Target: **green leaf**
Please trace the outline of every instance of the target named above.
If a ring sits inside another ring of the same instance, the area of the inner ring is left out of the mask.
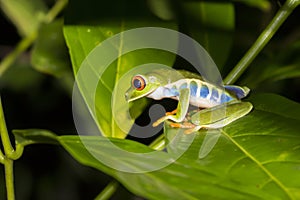
[[[13,23],[16,27],[21,35],[23,36],[31,34],[34,31],[36,31],[40,23],[43,19],[46,14],[47,8],[44,2],[45,1],[37,0],[12,0],[14,1],[8,0],[1,0],[0,5],[2,10]]]
[[[255,70],[254,68],[249,71],[243,80],[241,80],[241,84],[246,85],[247,85],[251,88],[264,89],[265,84],[272,84],[274,85],[278,81],[289,79],[295,79],[300,77],[300,71],[299,67],[300,67],[299,63],[295,63],[290,65],[283,66],[285,65],[279,65],[275,64],[275,65],[270,63],[270,64],[263,69],[258,66]]]
[[[167,20],[171,20],[175,18],[175,15],[174,10],[172,4],[173,2],[169,0],[150,0],[152,1],[148,1],[148,3],[149,7],[154,14],[162,19]]]
[[[116,166],[119,165],[125,169],[140,170],[145,170],[145,163],[149,168],[154,167],[159,163],[167,163],[168,159],[173,159],[167,153],[161,152],[155,157],[146,157],[143,153],[139,156],[127,158],[117,154],[111,146],[111,141],[112,142],[122,148],[131,147],[128,149],[132,152],[146,152],[152,150],[145,146],[128,140],[112,139],[110,142],[102,137],[81,137],[63,136],[59,138],[59,140],[67,151],[69,151],[73,157],[83,164],[96,168],[111,175],[121,182],[126,187],[131,191],[148,199],[160,199],[164,198],[171,199],[197,199],[201,197],[219,198],[229,196],[232,198],[240,198],[244,197],[248,194],[253,197],[248,191],[249,187],[244,187],[242,192],[238,190],[242,188],[232,182],[232,186],[224,186],[220,183],[214,183],[219,179],[223,179],[223,176],[218,178],[218,174],[211,172],[204,166],[196,167],[183,162],[176,162],[169,166],[160,170],[146,173],[124,173],[108,167],[104,165],[93,156],[94,154],[103,156],[102,158]],[[89,145],[88,149],[93,151],[93,155],[89,153],[84,145]],[[235,188],[230,188],[234,186]]]
[[[76,75],[82,63],[96,46],[101,44],[104,41],[117,34],[130,29],[147,26],[162,27],[172,28],[176,27],[173,22],[165,22],[151,16],[149,16],[149,10],[147,10],[144,3],[133,3],[134,7],[130,7],[126,4],[122,10],[115,16],[111,16],[111,12],[108,13],[108,9],[110,7],[114,8],[115,4],[112,2],[109,4],[105,4],[104,7],[108,8],[98,15],[100,15],[98,23],[91,25],[66,25],[64,28],[64,35],[69,49],[73,67],[74,74]],[[168,66],[172,66],[175,59],[175,55],[165,51],[153,49],[145,49],[133,51],[124,55],[122,53],[124,47],[122,46],[123,40],[121,39],[114,50],[118,52],[120,56],[109,66],[99,66],[97,63],[89,64],[93,70],[106,69],[99,82],[97,88],[97,92],[95,97],[96,101],[96,116],[93,116],[95,121],[97,121],[100,127],[102,134],[109,137],[116,137],[123,138],[126,136],[127,132],[120,129],[114,121],[111,102],[114,89],[119,81],[125,73],[137,66],[147,63],[160,63]],[[146,101],[143,100],[130,105],[135,108],[132,114],[134,116],[138,116],[146,105]],[[131,81],[128,76],[126,84],[122,86],[123,95],[125,94],[125,85],[128,89]],[[86,89],[84,83],[79,83],[79,88],[81,92]],[[123,101],[117,101],[120,107],[127,102]],[[106,55],[99,55],[98,59],[105,59]],[[132,126],[133,121],[127,123],[128,128]],[[125,2],[116,1],[123,5]],[[90,110],[93,105],[88,105]],[[131,15],[121,15],[125,13],[130,14]],[[93,9],[90,14],[94,14]],[[87,19],[84,15],[82,19]],[[87,96],[82,97],[86,100]],[[140,38],[136,38],[138,42]],[[124,100],[124,96],[120,96]],[[134,8],[137,10],[130,10]]]
[[[26,129],[22,130],[14,130],[12,131],[15,137],[16,143],[17,144],[24,146],[34,144],[58,144],[56,137],[58,137],[52,132],[47,130],[39,129]]]
[[[68,54],[64,39],[62,30],[63,26],[63,20],[58,20],[46,25],[47,24],[42,25],[39,31],[39,35],[33,47],[31,57],[31,62],[35,69],[43,73],[45,73],[60,77],[66,73],[69,69]]]
[[[247,5],[250,6],[258,8],[264,11],[268,11],[271,7],[271,5],[270,1],[266,0],[233,0],[236,2],[242,3]]]
[[[290,100],[284,97],[274,94],[257,94],[252,97],[250,96],[249,100],[253,103],[255,108],[258,110],[264,111],[270,113],[271,113],[282,116],[286,118],[292,118],[290,119],[300,120],[300,114],[299,116],[300,110],[299,103]]]
[[[118,154],[114,147],[116,146],[126,151],[143,153],[150,152],[150,148],[139,143],[127,140],[111,139],[100,137],[89,137],[61,136],[58,141],[70,152],[73,157],[83,164],[96,168],[114,177],[131,191],[148,199],[279,199],[300,199],[300,181],[299,164],[300,142],[300,119],[296,114],[300,109],[300,105],[285,98],[275,95],[266,94],[251,97],[251,101],[254,105],[254,110],[246,116],[219,130],[214,130],[214,134],[220,134],[216,142],[208,140],[206,146],[206,151],[199,159],[199,152],[207,136],[211,132],[202,130],[194,136],[190,135],[179,134],[175,141],[178,149],[187,147],[180,146],[192,142],[187,140],[195,137],[192,144],[180,158],[166,167],[146,173],[130,173],[118,171],[110,166],[115,166],[119,168],[135,170],[150,169],[175,158],[174,154],[163,151],[152,157],[139,154],[129,157]],[[211,148],[207,150],[208,145],[215,145]],[[101,162],[112,164],[107,166]],[[278,106],[273,105],[277,102]],[[102,158],[99,160],[95,157]]]
[[[208,52],[215,62],[219,69],[222,69],[229,55],[232,44],[233,34],[235,19],[235,14],[233,4],[224,2],[220,3],[216,2],[205,2],[189,1],[183,3],[184,13],[186,15],[184,20],[186,24],[188,33],[202,45]]]

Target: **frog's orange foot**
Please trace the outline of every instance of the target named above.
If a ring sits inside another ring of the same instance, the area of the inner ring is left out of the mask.
[[[181,123],[170,123],[170,126],[173,128],[178,128],[187,129],[183,132],[186,134],[190,134],[197,131],[203,127],[199,126],[198,126],[189,122],[185,122]]]
[[[170,112],[166,112],[165,115],[173,115],[177,113],[177,109],[174,110]]]
[[[184,123],[170,123],[170,126],[173,128],[179,128],[190,129],[195,127],[195,125],[191,123],[187,122],[182,122]]]

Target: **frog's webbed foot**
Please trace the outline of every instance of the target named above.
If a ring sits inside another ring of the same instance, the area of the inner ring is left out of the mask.
[[[170,112],[166,112],[165,115],[173,115],[177,113],[177,109],[174,110]]]

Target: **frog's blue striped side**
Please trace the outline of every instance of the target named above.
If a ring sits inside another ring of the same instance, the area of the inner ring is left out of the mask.
[[[205,108],[211,107],[232,101],[233,100],[238,100],[243,97],[247,95],[245,89],[238,86],[229,86],[229,88],[227,91],[226,85],[224,88],[218,87],[212,84],[203,81],[198,79],[180,79],[178,81],[161,86],[148,96],[149,97],[155,99],[170,98],[178,100],[181,89],[189,88],[190,94],[189,103],[194,106]]]

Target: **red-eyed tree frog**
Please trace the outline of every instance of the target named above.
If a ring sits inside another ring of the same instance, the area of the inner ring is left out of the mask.
[[[170,123],[172,127],[184,128],[187,129],[184,133],[191,133],[197,131],[202,128],[213,129],[221,128],[238,119],[246,115],[251,111],[253,106],[250,102],[242,102],[241,99],[248,95],[250,90],[246,87],[242,87],[233,85],[226,85],[222,87],[202,80],[201,77],[190,72],[182,71],[184,78],[182,76],[178,76],[174,70],[157,69],[150,72],[133,76],[131,86],[126,92],[125,97],[128,102],[144,97],[151,98],[157,100],[165,98],[177,99],[178,103],[176,110],[169,112],[152,124],[153,126],[157,126],[166,120],[170,120],[175,123]],[[198,107],[201,110],[192,111],[188,113],[188,109],[190,105]]]

